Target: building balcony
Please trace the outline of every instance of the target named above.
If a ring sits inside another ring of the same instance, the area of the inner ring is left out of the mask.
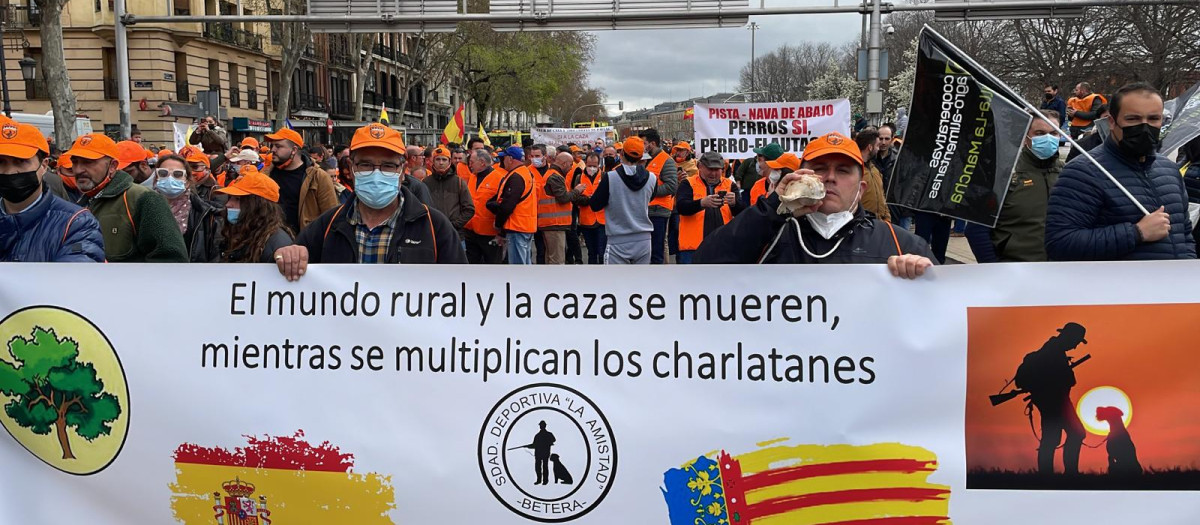
[[[261,52],[263,48],[263,37],[250,31],[235,28],[231,22],[212,22],[204,24],[204,29],[203,36],[216,41],[254,51]]]
[[[103,89],[104,99],[109,100],[115,100],[119,98],[118,81],[114,79],[107,78],[103,80]]]
[[[247,105],[248,109],[254,110],[258,109],[259,99],[259,95],[256,89],[252,89],[247,91]]]
[[[373,48],[373,53],[381,57],[391,59],[396,59],[396,55],[393,48],[384,46],[380,44],[375,44]]]
[[[349,100],[333,99],[331,115],[334,115],[346,118],[353,118],[355,108],[353,102]]]
[[[190,85],[185,81],[181,81],[177,80],[175,93],[177,102],[190,102],[191,100]]]
[[[40,13],[36,7],[11,5],[0,6],[0,21],[5,29],[25,29],[38,28],[40,25]]]
[[[240,107],[241,103],[241,93],[239,88],[234,87],[229,90],[229,106],[234,107]]]
[[[319,95],[307,93],[300,93],[295,96],[293,107],[300,110],[308,110],[325,112],[327,109],[326,105]]]
[[[25,81],[25,96],[27,100],[49,100],[47,81],[43,79],[35,79],[33,80]]]

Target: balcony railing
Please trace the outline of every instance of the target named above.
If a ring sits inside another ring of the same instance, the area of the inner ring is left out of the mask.
[[[239,88],[234,87],[229,90],[229,105],[232,107],[240,107],[241,103],[241,94]]]
[[[349,100],[335,99],[332,104],[332,114],[349,118],[353,116],[354,112],[354,106],[353,102]]]
[[[234,28],[232,22],[212,22],[205,24],[203,34],[207,38],[235,46],[256,51],[262,51],[263,47],[263,37],[250,31]]]
[[[176,89],[175,94],[177,102],[190,102],[191,100],[190,87],[187,81],[176,80]]]
[[[384,46],[380,44],[375,44],[373,48],[373,52],[377,55],[386,58],[391,59],[395,59],[396,55],[394,49],[390,47]]]
[[[258,109],[259,100],[258,102],[259,95],[256,89],[252,89],[247,91],[247,105],[248,109],[254,110]]]
[[[294,107],[304,110],[326,111],[326,105],[319,95],[307,93],[300,93],[294,97],[295,100]]]
[[[115,79],[104,79],[103,84],[104,98],[107,100],[114,100],[119,98],[118,87],[118,81]]]
[[[40,26],[40,13],[36,7],[8,5],[0,7],[0,22],[2,22],[5,29],[17,29],[36,28]]]
[[[49,100],[47,81],[43,79],[35,79],[33,80],[25,81],[26,88],[25,91],[27,100]]]

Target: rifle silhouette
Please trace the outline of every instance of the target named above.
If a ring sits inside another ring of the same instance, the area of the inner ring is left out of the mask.
[[[521,449],[526,449],[526,448],[530,449],[534,448],[534,443],[529,443],[531,444],[520,446],[514,447],[507,449],[507,451],[511,451]]]
[[[1023,394],[1029,394],[1028,390],[1018,389],[1007,392],[988,396],[993,406],[997,406]],[[1092,357],[1089,353],[1070,363],[1070,368],[1073,369],[1087,361]]]

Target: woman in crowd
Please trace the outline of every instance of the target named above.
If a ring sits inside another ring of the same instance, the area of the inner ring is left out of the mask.
[[[229,196],[226,208],[226,219],[223,224],[219,250],[211,262],[230,263],[275,263],[273,256],[277,249],[293,244],[293,236],[285,225],[282,210],[278,205],[279,187],[277,183],[251,166],[243,166],[239,178],[231,185],[217,191]]]
[[[333,180],[339,203],[343,205],[352,200],[354,195],[353,187],[354,185],[354,172],[353,165],[348,156],[338,159],[338,165],[336,173]]]
[[[588,254],[587,264],[603,264],[603,258],[606,248],[605,211],[593,212],[588,205],[590,198],[594,193],[604,174],[601,168],[601,156],[593,152],[588,154],[585,159],[585,168],[577,182],[585,188],[573,202],[579,207],[579,219],[578,228],[584,239]]]
[[[206,262],[210,260],[218,242],[215,236],[218,232],[219,220],[218,215],[219,209],[203,199],[196,191],[196,183],[190,165],[184,158],[177,155],[169,155],[160,159],[154,172],[154,189],[167,199],[176,222],[184,236],[185,245],[188,249],[190,262]]]

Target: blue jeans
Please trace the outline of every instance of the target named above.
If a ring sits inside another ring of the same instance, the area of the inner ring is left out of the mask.
[[[912,224],[912,217],[905,217],[899,218],[893,217],[893,225],[898,229],[906,231],[910,231]]]
[[[588,257],[587,264],[592,265],[604,264],[604,256],[607,238],[604,225],[597,227],[581,227],[580,230],[582,232],[588,253]]]
[[[680,250],[677,255],[676,260],[677,264],[692,264],[695,250]]]
[[[506,235],[508,259],[509,264],[532,264],[532,252],[531,248],[533,233],[526,233],[508,232]]]
[[[916,235],[926,240],[939,264],[944,264],[952,222],[952,218],[932,213],[917,211],[915,215],[916,223]]]
[[[653,230],[651,238],[651,249],[650,258],[651,264],[664,264],[664,256],[666,239],[668,227],[670,221],[670,217],[663,217],[651,216],[650,219],[653,225]]]

